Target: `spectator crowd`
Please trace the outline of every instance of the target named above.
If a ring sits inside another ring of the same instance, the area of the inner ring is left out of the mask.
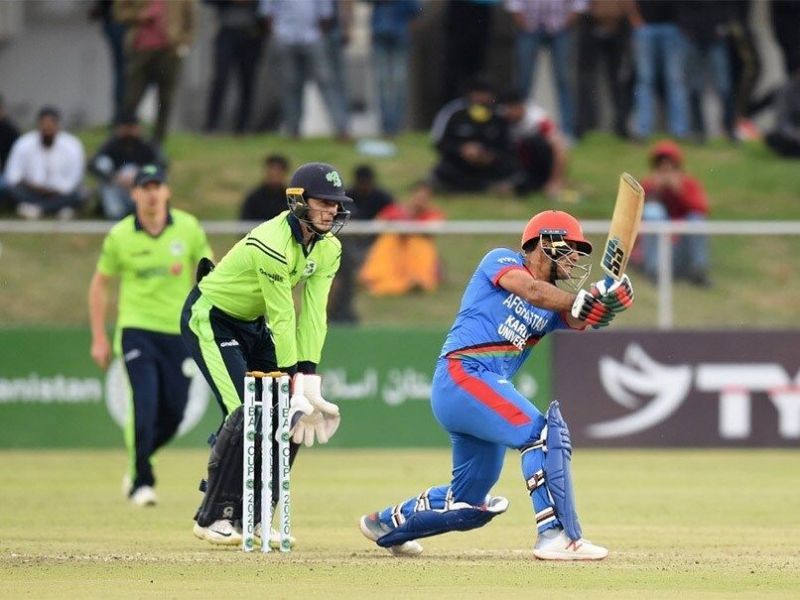
[[[376,173],[369,164],[358,168],[349,194],[356,200],[356,219],[434,220],[444,218],[431,197],[457,192],[523,196],[540,191],[556,201],[575,197],[568,180],[570,148],[602,123],[599,87],[608,90],[611,130],[620,137],[645,144],[662,125],[671,139],[657,143],[650,152],[651,171],[643,181],[648,200],[645,219],[707,219],[710,207],[701,183],[686,172],[680,143],[705,142],[712,128],[704,111],[706,86],[712,88],[719,106],[719,130],[731,141],[761,137],[751,118],[769,106],[775,110],[775,127],[762,138],[779,155],[800,156],[800,2],[771,0],[769,21],[784,63],[786,83],[757,97],[761,63],[751,24],[752,1],[738,0],[449,0],[436,7],[445,62],[439,108],[431,122],[431,142],[438,156],[429,173],[422,175],[403,203],[378,186]],[[195,43],[200,2],[193,0],[108,0],[93,2],[89,16],[102,27],[113,69],[111,96],[113,123],[108,137],[88,161],[81,140],[64,128],[58,106],[42,105],[33,130],[21,134],[0,103],[0,206],[28,220],[50,215],[67,220],[89,207],[115,221],[132,212],[131,188],[138,169],[147,164],[170,167],[164,148],[183,62]],[[268,51],[276,69],[271,75],[280,103],[281,132],[289,138],[300,138],[305,84],[312,82],[319,88],[336,139],[346,143],[352,139],[350,95],[347,86],[345,49],[352,37],[355,7],[368,4],[370,56],[380,134],[388,140],[408,128],[409,64],[417,27],[434,4],[419,0],[203,0],[216,20],[203,131],[210,134],[227,129],[224,103],[230,83],[235,80],[237,104],[231,130],[240,135],[253,130],[256,68]],[[376,295],[436,289],[442,268],[429,237],[388,235],[345,243],[342,271],[331,302],[341,321],[353,321],[352,290],[358,282]],[[262,182],[242,201],[240,218],[250,221],[264,220],[284,210],[290,160],[273,151],[264,160]],[[678,240],[677,276],[699,285],[709,285],[707,241],[700,235]],[[502,87],[489,62],[497,18],[506,19],[514,38],[505,61],[512,66],[512,78]],[[551,118],[537,102],[536,73],[545,48],[550,54],[558,114]],[[156,90],[158,110],[151,128],[145,130],[137,117],[141,102],[149,88]],[[658,259],[653,240],[643,240],[639,261],[646,274],[653,276]],[[91,193],[83,180],[87,171],[97,182]]]

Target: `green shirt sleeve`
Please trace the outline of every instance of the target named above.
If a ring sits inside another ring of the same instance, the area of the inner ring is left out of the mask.
[[[310,361],[316,364],[320,363],[322,350],[327,332],[327,308],[328,298],[333,279],[339,268],[341,257],[341,248],[337,247],[335,253],[326,266],[316,271],[306,282],[304,287],[302,308],[299,318],[297,333],[297,347],[300,361]]]
[[[258,278],[265,304],[266,314],[275,345],[277,362],[279,368],[294,366],[298,360],[298,356],[296,340],[296,316],[293,298],[289,267],[285,257],[274,251],[271,255],[253,250],[252,255],[256,263],[255,267],[261,276]]]
[[[99,259],[96,266],[96,270],[102,274],[108,276],[118,275],[121,269],[113,235],[109,234],[104,239]]]
[[[193,261],[195,264],[203,257],[213,258],[213,251],[210,246],[205,232],[199,222],[196,222],[196,230],[197,232],[194,249],[195,254],[193,257]]]

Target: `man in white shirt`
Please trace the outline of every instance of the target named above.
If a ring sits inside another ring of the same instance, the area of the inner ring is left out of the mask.
[[[75,136],[60,130],[60,114],[54,107],[46,106],[39,111],[37,119],[37,129],[22,135],[13,145],[5,167],[4,177],[9,187],[19,215],[28,219],[54,214],[63,219],[73,218],[83,199],[80,192],[85,163],[83,146]]]

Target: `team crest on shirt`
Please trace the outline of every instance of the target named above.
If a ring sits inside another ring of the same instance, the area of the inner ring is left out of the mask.
[[[179,240],[175,240],[170,243],[169,249],[170,253],[174,256],[181,256],[185,251],[185,245],[183,241]]]
[[[311,276],[315,272],[317,267],[316,263],[312,260],[308,260],[305,266],[302,277],[307,278]]]

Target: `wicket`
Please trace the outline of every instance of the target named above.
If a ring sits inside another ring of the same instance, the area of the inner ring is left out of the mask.
[[[291,531],[290,506],[290,472],[289,375],[281,372],[266,373],[254,371],[246,373],[244,384],[244,432],[243,455],[242,540],[242,551],[249,552],[254,549],[255,537],[256,451],[255,447],[258,419],[260,414],[262,440],[261,449],[261,552],[270,552],[269,538],[273,514],[272,502],[273,458],[273,438],[278,437],[278,457],[277,461],[279,498],[278,503],[280,530],[280,552],[287,552],[291,550],[289,538]],[[277,437],[273,431],[273,400],[277,393]],[[261,399],[257,399],[257,380],[261,382]]]

